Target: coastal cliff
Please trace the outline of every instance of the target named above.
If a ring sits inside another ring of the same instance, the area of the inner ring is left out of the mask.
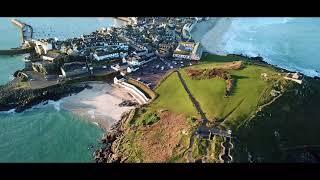
[[[305,77],[304,80],[303,85],[296,84],[287,91],[283,95],[270,105],[264,107],[258,111],[237,130],[238,141],[236,141],[235,146],[234,159],[238,162],[320,162],[317,157],[320,152],[320,150],[317,146],[319,145],[319,119],[320,115],[319,111],[320,93],[320,83],[319,79],[309,77]],[[261,143],[261,139],[264,139],[264,143]]]

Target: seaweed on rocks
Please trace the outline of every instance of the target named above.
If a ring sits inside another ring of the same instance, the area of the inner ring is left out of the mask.
[[[104,146],[93,153],[94,160],[98,163],[120,163],[124,158],[119,154],[118,149],[118,145],[120,142],[119,140],[121,139],[123,131],[123,127],[122,126],[125,121],[126,117],[122,117],[121,120],[114,124],[110,129],[110,130],[105,133],[102,138],[101,141]]]
[[[139,103],[129,100],[126,100],[122,101],[119,105],[119,107],[130,106],[137,106],[138,104]]]

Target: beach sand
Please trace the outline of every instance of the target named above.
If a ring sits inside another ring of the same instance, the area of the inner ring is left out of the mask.
[[[111,126],[115,123],[120,120],[122,113],[134,108],[135,107],[120,107],[117,105],[124,100],[128,100],[135,101],[135,100],[126,90],[122,88],[117,86],[99,82],[90,82],[89,85],[93,88],[89,89],[86,89],[79,93],[78,94],[67,97],[62,100],[62,108],[70,111],[81,117],[85,118],[98,125],[105,130],[109,130]]]
[[[228,29],[230,26],[232,22],[232,18],[211,18],[207,21],[203,22],[197,24],[192,31],[192,36],[196,41],[200,41],[205,50],[206,51],[210,53],[215,54],[225,55],[221,49],[219,49],[219,44],[222,43],[222,38],[224,34]]]

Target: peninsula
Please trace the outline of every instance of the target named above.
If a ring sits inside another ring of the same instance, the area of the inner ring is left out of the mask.
[[[94,152],[93,159],[97,162],[220,162],[224,163],[237,162],[263,162],[294,161],[291,159],[302,159],[286,150],[296,146],[318,144],[314,136],[318,132],[314,120],[320,115],[316,107],[320,99],[320,83],[318,78],[312,78],[296,72],[291,72],[265,63],[261,57],[249,57],[234,54],[222,56],[208,53],[200,41],[201,37],[193,38],[191,32],[207,23],[213,27],[219,18],[204,18],[133,17],[126,19],[128,23],[126,26],[102,28],[90,34],[62,41],[53,38],[45,39],[28,39],[23,41],[24,46],[33,47],[25,61],[25,68],[16,72],[14,80],[0,87],[0,111],[14,110],[20,112],[43,101],[56,100],[66,97],[65,107],[79,114],[95,109],[93,114],[86,115],[107,131],[101,140],[103,147]],[[302,137],[295,134],[298,128],[309,131]],[[267,145],[257,145],[262,138],[268,139]],[[302,117],[304,113],[308,113],[310,121]]]

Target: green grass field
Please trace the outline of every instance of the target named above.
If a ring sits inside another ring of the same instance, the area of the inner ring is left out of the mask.
[[[242,70],[230,70],[229,72],[235,80],[235,86],[230,97],[225,97],[225,87],[226,85],[224,80],[216,78],[212,79],[198,80],[192,80],[186,73],[185,69],[180,70],[183,77],[192,93],[199,102],[203,110],[206,114],[207,118],[211,119],[216,118],[217,121],[223,121],[223,124],[231,128],[236,128],[241,124],[241,120],[248,118],[251,113],[256,110],[261,97],[264,93],[266,89],[274,83],[274,81],[266,81],[261,78],[261,73],[266,73],[270,76],[272,75],[275,79],[280,78],[275,71],[269,68],[255,65],[247,65]],[[235,60],[242,60],[237,58],[223,56],[211,55],[204,58],[204,63],[191,67],[192,68],[212,68],[216,65],[225,62],[229,62]]]
[[[200,80],[192,80],[186,73],[185,69],[179,69],[186,82],[188,87],[199,103],[209,120],[214,118],[224,126],[233,130],[233,134],[237,137],[237,141],[233,142],[235,147],[231,152],[235,162],[248,162],[248,151],[253,156],[253,160],[257,162],[287,162],[287,155],[280,147],[293,147],[301,145],[319,145],[319,112],[320,90],[319,81],[311,78],[304,78],[304,86],[284,80],[283,75],[273,68],[268,66],[255,64],[243,58],[232,56],[228,56],[208,55],[203,58],[200,64],[187,68],[212,68],[217,65],[227,62],[241,60],[245,62],[244,68],[237,70],[227,70],[235,81],[235,85],[230,96],[225,98],[225,81],[219,78]],[[190,116],[198,116],[176,73],[173,73],[164,81],[160,85],[155,91],[160,95],[156,100],[149,105],[141,115],[136,117],[136,122],[145,122],[144,124],[158,120],[142,114],[155,113],[160,110],[165,109],[173,112],[185,114],[188,121],[192,123]],[[137,130],[138,132],[133,132],[126,137],[125,146],[126,154],[130,154],[129,161],[133,162],[142,161],[142,152],[137,145],[136,140],[144,136]],[[182,136],[180,140],[181,147],[175,149],[169,162],[182,162],[186,160],[187,148],[189,144],[190,134]],[[250,121],[246,121],[250,116],[256,112],[258,106],[262,105],[271,100],[270,90],[280,86],[287,90],[282,97],[256,114]],[[220,144],[223,140],[216,136],[211,141],[208,149],[209,159],[210,162],[219,162],[218,156],[221,150]],[[205,153],[201,142],[195,141],[193,156],[200,159]],[[268,80],[261,79],[261,73],[268,73]],[[275,131],[279,132],[280,136],[275,136]]]
[[[197,116],[197,113],[191,102],[180,81],[177,75],[177,73],[172,73],[156,90],[156,91],[159,95],[159,96],[151,105],[151,109],[167,109],[173,112],[179,113],[183,113],[188,116]]]

